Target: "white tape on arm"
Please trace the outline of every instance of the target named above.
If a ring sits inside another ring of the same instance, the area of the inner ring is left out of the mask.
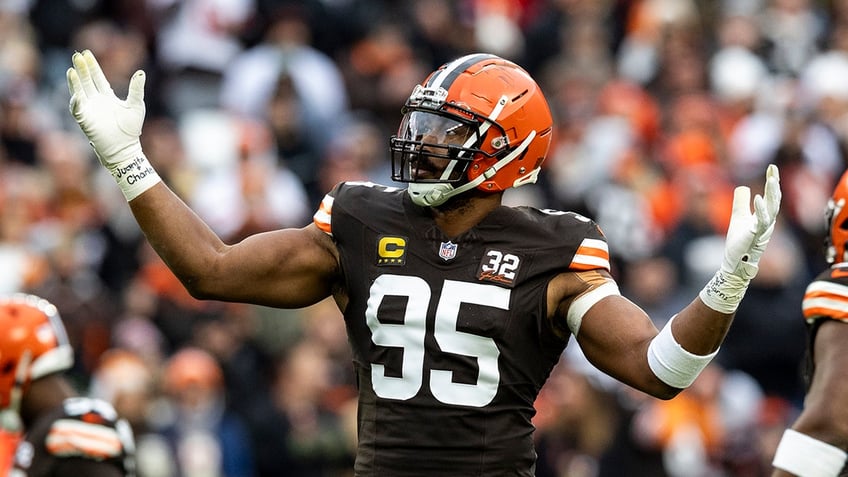
[[[128,202],[142,193],[155,185],[161,181],[160,177],[149,161],[143,153],[140,151],[131,158],[113,165],[106,166],[113,177],[116,181]]]
[[[620,292],[615,282],[611,281],[607,281],[601,285],[579,296],[570,305],[567,315],[567,325],[572,334],[576,337],[578,333],[584,315],[591,307],[603,298],[612,295],[620,295]]]
[[[717,354],[718,350],[708,355],[696,355],[685,350],[675,339],[671,330],[673,322],[677,315],[674,315],[651,342],[648,348],[647,355],[649,365],[654,374],[663,382],[675,388],[683,389],[688,387]]]
[[[775,453],[772,465],[780,469],[797,475],[801,477],[837,477],[844,466],[846,461],[846,452],[839,448],[799,432],[788,428],[784,433]]]
[[[714,275],[710,281],[706,284],[699,294],[700,299],[710,308],[720,313],[729,314],[733,314],[744,296],[750,280],[719,270]],[[748,264],[741,264],[740,268],[748,267],[749,270],[752,265]]]

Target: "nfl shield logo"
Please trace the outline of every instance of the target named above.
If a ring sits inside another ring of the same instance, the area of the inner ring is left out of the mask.
[[[439,251],[439,255],[443,260],[447,261],[455,258],[457,250],[458,245],[453,243],[449,241],[447,242],[442,242]]]

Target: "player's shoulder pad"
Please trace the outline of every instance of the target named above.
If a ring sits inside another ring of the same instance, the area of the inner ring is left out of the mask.
[[[358,210],[366,210],[371,207],[385,203],[379,199],[379,194],[396,194],[404,190],[395,187],[391,187],[369,182],[348,181],[338,183],[325,195],[313,217],[313,222],[323,231],[329,235],[333,235],[332,219],[335,211],[342,211],[347,214],[353,214]]]
[[[589,238],[596,239],[605,240],[604,233],[596,222],[590,218],[576,212],[570,211],[564,211],[546,208],[541,209],[529,207],[520,209],[534,216],[535,220],[544,223],[544,228],[550,230],[555,234],[561,236],[563,231],[568,231],[570,235],[582,235]]]
[[[119,457],[135,448],[132,433],[128,423],[118,417],[117,413],[111,404],[101,400],[84,397],[69,398],[63,402],[63,413],[51,423],[45,439],[45,447],[50,454],[60,457],[80,457],[101,460]]]
[[[396,187],[383,185],[368,181],[347,181],[336,184],[329,194],[338,200],[343,197],[347,200],[364,197],[368,197],[382,193],[396,193],[404,189]]]
[[[610,253],[606,239],[600,227],[591,219],[576,212],[528,207],[518,207],[512,210],[521,215],[515,217],[510,226],[515,232],[536,246],[548,250],[556,250],[560,256],[572,255],[572,260],[568,265],[569,269],[576,271],[599,269],[610,270]]]
[[[820,318],[828,318],[840,320],[848,320],[848,264],[837,264],[819,274],[806,288],[802,306],[803,313],[806,321],[811,323]]]

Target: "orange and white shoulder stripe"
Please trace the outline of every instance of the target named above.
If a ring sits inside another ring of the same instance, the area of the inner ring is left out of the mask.
[[[46,438],[45,445],[48,451],[53,455],[63,457],[86,457],[96,459],[105,459],[120,456],[123,449],[123,445],[117,430],[113,428],[97,424],[88,423],[72,419],[60,419],[53,423]]]
[[[313,221],[317,227],[328,235],[332,236],[332,226],[331,222],[332,218],[332,209],[334,201],[334,198],[328,194],[324,196],[324,197],[320,204],[318,209],[313,216]]]
[[[573,258],[569,268],[573,270],[589,270],[602,268],[609,271],[610,267],[608,246],[606,242],[598,239],[584,238],[577,250]]]
[[[848,286],[823,280],[818,280],[813,282],[807,287],[803,301],[802,307],[804,316],[807,321],[811,322],[817,318],[824,317],[841,320],[848,320]]]

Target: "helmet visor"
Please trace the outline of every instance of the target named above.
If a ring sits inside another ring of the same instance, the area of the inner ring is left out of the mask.
[[[397,135],[392,137],[390,146],[392,154],[393,170],[393,179],[402,182],[443,182],[452,183],[461,181],[465,176],[465,170],[475,154],[480,152],[478,148],[480,141],[476,122],[462,121],[455,118],[419,110],[406,112],[401,122]]]

